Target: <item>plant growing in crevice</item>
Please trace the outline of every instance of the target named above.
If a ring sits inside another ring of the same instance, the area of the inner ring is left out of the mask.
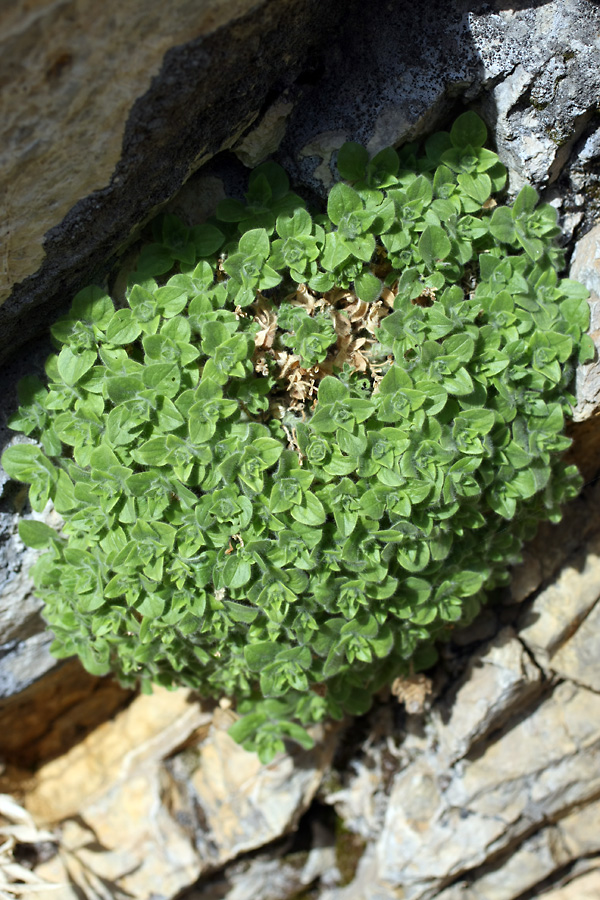
[[[230,730],[236,739],[268,761],[290,738],[307,747],[313,742],[305,727],[326,717],[365,712],[380,686],[434,661],[434,641],[474,616],[489,589],[506,581],[508,568],[541,519],[559,520],[561,503],[578,493],[580,478],[561,456],[570,443],[561,431],[574,399],[569,392],[575,363],[589,357],[587,291],[557,274],[562,265],[555,211],[525,186],[512,207],[498,206],[491,196],[504,186],[505,168],[485,146],[486,126],[472,113],[464,113],[448,132],[435,133],[423,145],[384,150],[372,159],[357,143],[342,146],[337,161],[342,180],[330,191],[326,212],[311,214],[277,165],[267,162],[252,173],[246,202],[223,200],[213,221],[190,229],[170,215],[155,223],[154,242],[143,248],[127,292],[127,305],[118,309],[104,290],[91,286],[76,296],[71,312],[51,329],[58,351],[46,362],[47,384],[27,377],[19,388],[21,407],[9,424],[37,441],[9,447],[1,460],[10,477],[30,484],[30,505],[40,513],[50,499],[65,521],[61,535],[39,521],[21,521],[20,535],[30,546],[47,549],[33,569],[57,656],[78,655],[91,673],[115,672],[124,685],[189,685],[204,693],[233,695],[242,716]]]

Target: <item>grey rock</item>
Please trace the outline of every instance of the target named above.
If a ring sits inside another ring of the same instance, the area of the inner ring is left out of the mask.
[[[539,665],[548,665],[558,649],[577,628],[595,604],[600,594],[600,535],[595,535],[584,548],[574,555],[563,568],[558,578],[539,593],[520,618],[519,633],[521,639],[534,655]]]
[[[0,698],[10,697],[20,692],[47,673],[58,666],[57,660],[50,654],[50,646],[54,638],[50,632],[42,631],[23,641],[13,641],[3,645],[0,649]]]
[[[576,244],[570,271],[570,277],[583,283],[590,292],[589,300],[591,317],[590,326],[590,335],[596,347],[596,358],[585,364],[579,366],[576,375],[576,396],[577,402],[573,415],[574,422],[584,421],[598,412],[600,404],[600,227],[597,225]]]
[[[449,771],[441,765],[438,757],[427,755],[399,774],[393,786],[384,829],[376,848],[378,882],[390,892],[401,884],[406,900],[429,900],[448,882],[477,867],[550,818],[557,817],[574,805],[593,799],[600,786],[600,733],[599,728],[600,696],[565,682],[542,704],[527,717],[511,726],[477,758],[468,764],[460,764]]]
[[[13,228],[7,259],[7,284],[18,281],[0,314],[3,356],[48,324],[71,293],[93,278],[102,278],[114,257],[155,211],[168,202],[186,180],[219,150],[236,145],[245,162],[253,163],[276,148],[286,122],[288,127],[278,155],[300,182],[318,189],[337,147],[346,139],[361,140],[374,150],[411,139],[450,122],[463,103],[476,106],[485,115],[515,188],[526,179],[541,188],[561,180],[562,209],[573,222],[587,210],[585,199],[593,188],[598,155],[597,125],[593,121],[599,87],[600,51],[596,43],[600,11],[586,0],[551,0],[510,9],[500,0],[481,7],[458,0],[431,0],[424,18],[421,8],[405,0],[368,13],[358,0],[334,0],[325,7],[314,0],[225,4],[217,0],[197,8],[181,1],[173,5],[155,46],[145,40],[154,7],[145,7],[144,17],[128,19],[127,40],[111,31],[111,11],[118,21],[123,7],[112,0],[92,27],[86,27],[90,11],[85,3],[72,18],[27,15],[18,29],[14,13],[4,35],[8,58],[30,65],[31,79],[19,83],[30,104],[26,117],[10,91],[5,99],[9,157],[20,176],[35,166],[35,192],[18,178],[10,179],[9,227]],[[29,56],[39,34],[45,34],[44,54]],[[40,116],[36,106],[47,98],[54,116]],[[101,80],[95,62],[98,56],[108,61]],[[114,71],[119,72],[120,97],[114,98]],[[25,256],[10,249],[16,243],[30,248]],[[40,211],[23,224],[23,209]],[[94,147],[95,166],[89,166],[90,146]]]
[[[600,848],[600,805],[597,800],[563,817],[554,824],[542,829],[521,843],[516,844],[508,855],[503,856],[473,880],[466,882],[462,881],[436,895],[435,900],[514,900],[528,890],[532,889],[576,859],[597,853]],[[551,893],[538,895],[549,900],[555,894]],[[600,884],[595,877],[589,884]],[[574,898],[587,895],[571,894]],[[595,898],[598,894],[590,894],[590,899]]]
[[[6,698],[18,693],[59,665],[48,651],[54,637],[47,629],[41,615],[42,603],[33,593],[34,587],[28,571],[41,553],[24,546],[17,532],[19,514],[1,513],[0,518],[0,638],[0,698]],[[58,528],[62,522],[50,505],[42,514],[27,514],[32,517]]]
[[[566,678],[600,692],[600,668],[598,664],[600,657],[600,603],[597,602],[578,628],[572,637],[565,642],[551,658],[550,667],[557,675]]]
[[[528,655],[512,628],[503,628],[494,640],[472,657],[466,671],[445,700],[437,704],[434,710],[433,719],[437,726],[440,749],[453,762],[465,755],[475,743],[495,728],[500,727],[514,712],[516,707],[523,707],[541,691],[541,672]]]

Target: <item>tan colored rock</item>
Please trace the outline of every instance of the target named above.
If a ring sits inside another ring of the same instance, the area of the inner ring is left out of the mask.
[[[57,880],[64,868],[83,894],[109,882],[134,900],[146,900],[151,896],[168,900],[195,882],[202,872],[236,858],[239,854],[269,843],[291,829],[310,803],[333,756],[338,728],[315,728],[316,747],[310,751],[299,750],[279,756],[268,765],[262,765],[255,754],[246,752],[229,737],[226,730],[235,714],[217,708],[212,727],[213,705],[200,703],[189,690],[168,691],[157,688],[152,696],[140,696],[111,722],[107,722],[67,754],[41,768],[25,804],[38,822],[53,822],[59,830],[61,861],[40,869]]]
[[[233,147],[233,151],[243,164],[250,168],[254,168],[270,156],[276,152],[285,134],[287,119],[293,109],[293,104],[280,99],[273,104],[267,111],[256,126],[240,141]]]
[[[172,692],[156,687],[153,695],[139,697],[113,720],[103,724],[66,754],[42,767],[37,774],[36,785],[27,798],[26,807],[39,822],[58,822],[76,814],[104,792],[115,781],[126,782],[135,768],[145,761],[161,759],[185,741],[190,734],[210,721],[210,713],[192,698],[191,691],[183,690]]]
[[[600,896],[600,868],[597,868],[573,879],[557,889],[542,893],[538,895],[538,900],[597,900]]]
[[[550,668],[559,675],[591,688],[596,691],[600,691],[600,603],[597,602],[588,615],[571,638],[567,640],[551,659]]]
[[[434,714],[441,746],[450,760],[454,761],[465,755],[473,744],[494,728],[499,727],[515,710],[515,706],[523,706],[541,690],[541,671],[534,664],[511,628],[505,628],[481,651],[472,658],[466,671],[443,706],[436,707]]]
[[[189,810],[196,810],[196,817],[201,816],[202,828],[196,830],[195,840],[205,865],[217,865],[268,842],[285,833],[295,824],[314,796],[335,749],[337,728],[315,728],[316,747],[309,752],[296,748],[288,754],[280,754],[268,765],[261,764],[256,755],[245,751],[231,739],[224,729],[216,727],[211,730],[209,737],[195,749],[179,755],[172,760],[169,769],[172,776],[172,801],[177,805],[177,794],[182,808],[187,804]]]
[[[509,854],[498,863],[492,863],[493,869],[470,883],[458,883],[436,895],[436,900],[514,900],[546,879],[566,865],[581,856],[597,853],[600,848],[600,803],[593,802],[559,820],[556,824],[542,829],[523,842],[515,846]]]
[[[92,676],[84,670],[78,660],[72,659],[58,665],[17,695],[0,700],[0,757],[6,762],[24,768],[33,768],[66,752],[95,728],[125,707],[134,695],[132,691],[124,690],[113,678]]]
[[[519,637],[531,651],[540,665],[548,665],[560,646],[571,636],[594,605],[600,594],[600,535],[596,534],[589,541],[583,550],[579,551],[562,569],[558,578],[537,596],[532,604],[524,613],[519,623]]]
[[[5,186],[0,241],[2,248],[0,302],[10,293],[12,285],[37,270],[44,256],[42,242],[45,232],[60,221],[77,200],[106,187],[121,155],[125,125],[134,102],[147,90],[153,77],[159,73],[166,50],[212,32],[255,6],[254,0],[204,0],[194,3],[177,0],[169,5],[168,15],[160,3],[129,4],[114,0],[97,3],[92,0],[35,0],[19,0],[0,9],[0,72],[3,151],[0,163],[0,182]]]
[[[460,882],[437,895],[435,900],[513,900],[545,879],[562,866],[573,860],[561,840],[560,834],[554,826],[542,830],[521,844],[515,847],[508,857],[498,867],[469,884]]]

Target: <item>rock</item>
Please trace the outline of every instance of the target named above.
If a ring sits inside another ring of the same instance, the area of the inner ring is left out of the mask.
[[[576,378],[576,392],[577,404],[573,413],[573,421],[578,422],[586,420],[598,412],[600,405],[600,360],[598,352],[600,348],[600,225],[596,225],[576,244],[570,270],[570,277],[583,283],[590,292],[589,302],[591,311],[590,334],[596,346],[596,358],[588,363],[578,367]]]
[[[440,743],[449,760],[453,762],[465,755],[474,744],[493,729],[498,727],[512,715],[516,706],[522,707],[541,692],[541,672],[528,655],[512,628],[503,628],[494,640],[471,658],[466,672],[454,687],[443,703],[437,705],[434,714],[434,720],[437,724]]]
[[[204,707],[193,699],[190,691],[183,689],[173,692],[157,687],[151,696],[140,696],[113,720],[105,723],[67,753],[42,767],[37,773],[35,786],[28,796],[26,807],[37,821],[46,823],[59,822],[72,816],[93,802],[115,783],[128,782],[136,768],[146,761],[154,761],[161,759],[180,745],[197,729],[209,723],[211,704]]]
[[[325,769],[331,760],[335,744],[336,728],[316,729],[316,747],[310,751],[296,751],[277,757],[269,766],[262,765],[255,754],[246,752],[234,742],[223,728],[213,727],[208,738],[197,747],[175,757],[167,764],[173,801],[189,812],[201,810],[201,818],[195,826],[194,840],[205,866],[215,866],[268,842],[285,833],[296,824],[300,815],[307,807],[318,788]],[[226,728],[231,722],[225,719]]]
[[[200,7],[178,0],[165,18],[154,0],[140,11],[110,0],[99,10],[89,1],[63,6],[21,3],[3,13],[2,57],[9,85],[18,73],[19,90],[7,91],[3,102],[6,202],[3,298],[11,293],[0,314],[4,355],[42,328],[68,296],[92,278],[104,276],[107,262],[201,165],[221,149],[235,146],[243,161],[252,164],[276,148],[287,124],[280,155],[298,181],[314,188],[330,180],[329,158],[346,138],[362,141],[373,150],[420,136],[454,117],[458,101],[480,108],[494,133],[500,154],[510,169],[513,189],[527,180],[540,187],[563,180],[559,197],[571,225],[582,216],[584,199],[593,189],[600,142],[593,119],[599,87],[600,53],[595,43],[600,11],[586,0],[550,0],[544,4],[510,10],[497,4],[466,12],[457,0],[432,0],[426,23],[417,7],[404,0],[379,15],[367,16],[359,0],[334,0],[325,7],[314,0],[288,0],[284,3],[211,0]]]
[[[571,558],[556,580],[539,593],[528,609],[524,610],[519,623],[519,636],[541,665],[548,665],[560,646],[573,634],[595,604],[600,593],[600,535],[596,534],[585,547]]]
[[[517,189],[526,182],[542,185],[556,181],[576,141],[584,134],[588,134],[592,118],[590,102],[600,87],[597,68],[588,68],[591,60],[599,50],[590,43],[590,27],[598,12],[584,2],[562,4],[550,3],[518,10],[501,9],[491,14],[469,14],[469,21],[473,40],[479,51],[483,70],[481,77],[483,82],[490,80],[493,86],[482,102],[494,122],[498,149],[510,172],[512,190]]]
[[[49,646],[53,639],[40,615],[42,603],[33,593],[34,587],[28,573],[30,568],[41,554],[25,546],[19,537],[17,529],[20,516],[12,502],[5,503],[11,512],[0,512],[0,699],[19,693],[57,665],[57,661],[50,656]],[[50,504],[43,514],[34,514],[29,511],[26,517],[42,521],[54,528],[60,527],[61,520]],[[25,497],[24,486],[20,486],[20,507]]]
[[[268,858],[264,854],[255,859],[241,860],[228,866],[219,880],[218,895],[223,900],[293,900],[318,879],[326,881],[336,874],[335,849],[331,847],[314,847],[308,852],[298,852],[288,854],[282,858]],[[216,893],[214,884],[210,882],[186,893],[181,900],[214,900]]]
[[[539,900],[596,900],[600,894],[600,867],[596,867],[582,874],[576,874],[573,878],[569,877],[567,881],[561,887],[542,893],[538,895]]]
[[[156,689],[152,696],[140,696],[111,722],[105,723],[64,756],[40,768],[25,804],[37,822],[50,822],[59,827],[62,859],[74,880],[108,881],[132,898],[166,900],[195,882],[200,874],[275,839],[293,828],[310,802],[333,755],[336,744],[336,729],[315,729],[315,750],[281,754],[267,766],[235,744],[224,729],[230,724],[232,714],[219,712],[212,727],[212,705],[199,703],[188,690],[169,691]]]
[[[340,136],[367,144],[372,151],[412,140],[452,120],[458,101],[480,109],[493,132],[501,159],[508,167],[513,192],[526,181],[543,188],[580,164],[576,181],[561,183],[560,200],[570,217],[571,229],[581,220],[581,191],[595,184],[594,162],[598,155],[594,114],[600,82],[600,52],[595,42],[600,17],[598,10],[584,0],[554,1],[510,9],[498,2],[466,11],[459,3],[430,2],[426,24],[419,8],[405,1],[386,13],[384,28],[379,17],[364,18],[360,4],[348,4],[348,14],[323,63],[323,77],[296,104],[283,146],[286,162],[315,187],[328,184],[329,156],[341,143]],[[374,73],[372,63],[375,46],[378,59],[386,61]],[[585,163],[576,152],[581,143],[587,148]],[[410,53],[398,54],[398,46],[410,47]],[[356,13],[363,18],[357,28]]]
[[[437,895],[435,900],[514,900],[580,856],[597,853],[600,846],[600,803],[594,802],[561,819],[554,825],[544,828],[514,847],[482,875],[469,882],[460,882]]]
[[[527,548],[523,551],[522,558],[522,562],[513,568],[509,591],[509,598],[511,603],[520,603],[532,595],[540,586],[543,580],[542,565],[541,560]]]
[[[293,103],[278,99],[267,111],[261,119],[259,123],[234,146],[233,150],[242,163],[249,168],[254,168],[276,152],[285,134],[287,120],[293,108]]]
[[[430,752],[417,759],[397,775],[391,792],[384,827],[375,849],[377,881],[381,891],[391,893],[401,885],[405,900],[428,900],[449,882],[480,866],[488,859],[515,845],[529,832],[534,831],[546,821],[564,815],[573,805],[585,803],[593,798],[600,787],[599,727],[600,696],[565,682],[525,718],[521,716],[511,723],[471,761],[463,761],[449,770],[440,756]]]
[[[83,669],[78,660],[73,659],[58,664],[53,660],[54,668],[18,694],[0,701],[0,760],[23,769],[31,769],[66,752],[95,728],[127,705],[135,693],[122,689],[113,678],[92,676]]]
[[[345,7],[339,0],[325,8],[314,0],[288,0],[284,3],[210,0],[199,5],[178,0],[168,10],[153,1],[143,6],[110,0],[99,8],[89,0],[79,3],[26,3],[22,0],[1,13],[3,83],[14,86],[3,93],[2,108],[4,160],[1,174],[6,190],[2,245],[4,249],[0,303],[8,297],[0,314],[2,337],[0,353],[4,357],[56,317],[56,311],[78,288],[107,271],[107,262],[202,163],[221,149],[231,146],[262,113],[266,99],[291,87],[309,57],[329,40]]]
[[[600,672],[598,666],[598,660],[600,656],[600,602],[597,602],[572,637],[565,642],[551,658],[549,665],[552,671],[561,676],[600,692]],[[600,584],[598,588],[600,594]]]

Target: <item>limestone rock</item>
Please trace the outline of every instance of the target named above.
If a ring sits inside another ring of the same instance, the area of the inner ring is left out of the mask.
[[[600,867],[599,866],[581,874],[576,874],[573,878],[569,878],[561,887],[549,891],[545,891],[538,895],[539,900],[596,900],[600,894]]]
[[[406,900],[428,900],[448,882],[480,866],[488,859],[514,845],[536,826],[564,814],[572,806],[592,799],[600,787],[599,744],[600,696],[564,682],[528,716],[510,725],[472,761],[459,763],[449,771],[439,755],[428,753],[417,759],[397,775],[392,790],[383,830],[375,849],[377,881],[382,895],[391,894],[401,885]]]
[[[107,271],[107,260],[132,237],[132,233],[179,189],[188,176],[219,150],[232,145],[259,116],[276,82],[279,93],[292,86],[308,55],[318,51],[334,29],[344,5],[338,2],[324,9],[316,0],[288,0],[284,3],[249,0],[202,0],[201,4],[178,0],[165,9],[153,0],[141,6],[117,0],[102,3],[47,0],[19,1],[1,10],[3,157],[1,175],[5,185],[0,302],[10,296],[2,308],[0,356],[5,356],[56,316],[56,310],[76,289]]]
[[[598,601],[571,638],[567,640],[551,658],[550,667],[557,674],[600,692],[600,671],[597,663],[600,658],[600,603]]]
[[[270,858],[264,853],[255,858],[244,859],[227,866],[218,881],[218,887],[212,882],[200,885],[185,894],[183,900],[212,900],[217,896],[223,900],[293,900],[319,878],[322,883],[339,874],[336,868],[334,847],[314,847],[309,852],[298,852],[287,854],[281,858]]]
[[[583,807],[559,820],[556,824],[542,829],[523,842],[511,848],[511,852],[487,867],[483,874],[469,882],[459,882],[437,895],[436,900],[514,900],[580,856],[597,853],[600,848],[600,804],[596,802]]]
[[[577,628],[579,624],[588,614],[596,602],[600,593],[600,535],[595,535],[584,548],[578,552],[562,570],[557,580],[540,592],[531,605],[521,616],[519,633],[521,638],[534,655],[539,664],[548,665],[551,659],[558,649]]]
[[[112,678],[92,676],[83,669],[78,660],[74,659],[59,663],[52,658],[52,670],[17,694],[0,701],[0,760],[21,769],[31,769],[66,752],[96,727],[127,705],[135,693],[124,689]]]
[[[255,754],[246,752],[234,742],[223,728],[214,727],[208,738],[197,747],[177,756],[168,763],[172,804],[189,812],[201,810],[201,824],[195,826],[194,840],[205,866],[215,866],[266,843],[287,832],[296,822],[316,792],[324,772],[332,757],[337,729],[316,729],[316,747],[310,751],[295,750],[289,754],[279,756],[267,766],[262,765]]]
[[[156,761],[175,749],[196,729],[210,722],[210,705],[205,708],[195,701],[188,689],[171,692],[157,687],[152,695],[139,697],[113,720],[105,723],[63,756],[43,766],[37,774],[35,787],[28,795],[26,807],[39,822],[58,822],[76,814],[104,793],[114,783],[128,782],[136,768],[147,760]]]
[[[570,277],[583,283],[590,292],[589,302],[591,311],[590,334],[596,346],[596,358],[588,363],[578,367],[576,378],[576,392],[577,404],[572,415],[575,422],[585,421],[598,412],[600,405],[600,358],[598,352],[600,348],[600,225],[597,225],[576,244],[570,271]]]
[[[169,900],[179,891],[193,884],[200,874],[272,841],[293,828],[315,793],[336,746],[336,729],[315,729],[315,750],[281,754],[267,766],[235,744],[225,731],[232,719],[220,712],[212,726],[212,704],[201,704],[187,689],[171,692],[156,689],[152,696],[140,696],[111,722],[105,723],[64,756],[41,767],[25,804],[37,822],[52,822],[59,828],[62,862],[77,885],[112,882],[117,890],[137,900]],[[47,879],[52,871],[59,875],[60,863],[41,869]]]
[[[541,691],[541,673],[538,667],[534,664],[511,628],[504,628],[488,646],[472,657],[465,673],[453,689],[449,698],[435,709],[434,718],[437,723],[440,743],[449,760],[454,761],[465,755],[473,744],[484,736],[493,728],[497,728],[514,712],[515,706],[523,706]]]

